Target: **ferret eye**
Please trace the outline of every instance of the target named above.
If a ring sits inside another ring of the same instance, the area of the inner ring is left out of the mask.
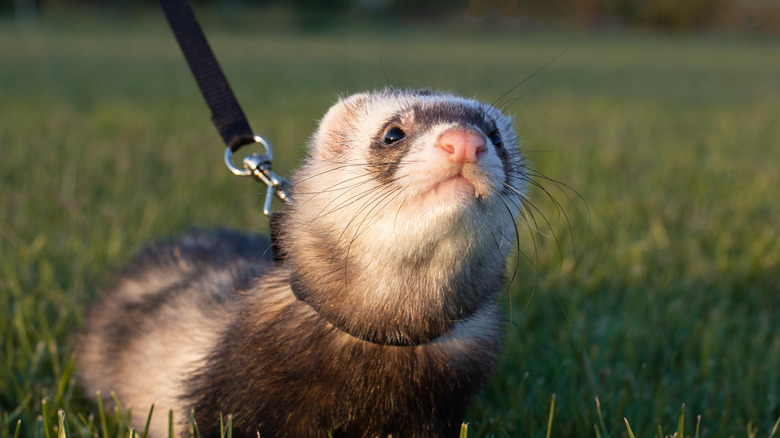
[[[405,132],[401,128],[397,127],[392,127],[386,131],[384,139],[384,143],[389,145],[398,141],[405,137]]]
[[[488,136],[489,139],[493,145],[497,147],[501,147],[502,145],[502,140],[498,132],[499,131],[492,131]]]

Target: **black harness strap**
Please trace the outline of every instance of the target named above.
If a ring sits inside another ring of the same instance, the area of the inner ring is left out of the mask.
[[[182,51],[212,114],[212,119],[225,143],[234,152],[243,145],[254,142],[254,135],[244,114],[227,81],[207,41],[190,5],[187,0],[158,0],[171,27]]]

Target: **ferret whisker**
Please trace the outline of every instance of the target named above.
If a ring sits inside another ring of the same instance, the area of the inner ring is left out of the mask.
[[[533,212],[524,206],[521,211],[521,215],[520,219],[527,224],[530,234],[535,243],[536,241],[536,236],[540,236],[546,238],[550,238],[551,235],[542,231],[537,221]]]
[[[368,200],[353,214],[351,218],[342,230],[337,239],[338,245],[334,248],[334,252],[330,255],[332,259],[335,254],[336,248],[339,248],[342,240],[347,232],[358,217],[361,216],[362,211],[370,205],[376,205],[383,196],[383,192],[379,189],[375,187],[363,193],[360,199],[371,194],[372,198]],[[356,234],[361,224],[365,222],[365,217],[357,225],[356,230],[352,233],[352,237],[346,245],[346,248],[343,263],[343,282],[345,290],[345,294],[347,297],[353,310],[357,311],[358,309],[354,302],[350,293],[349,278],[349,269],[350,255],[353,245],[356,241]]]
[[[358,215],[362,215],[362,218],[355,228],[352,237],[347,245],[344,260],[344,275],[345,293],[354,307],[354,303],[352,303],[352,298],[350,294],[348,278],[348,266],[350,258],[350,254],[353,246],[361,234],[370,228],[370,225],[364,227],[371,217],[372,212],[382,203],[382,201],[393,195],[397,196],[397,192],[401,191],[400,186],[394,189],[386,192],[378,191],[380,196],[375,197],[363,205],[353,216],[353,218],[344,230],[348,229],[350,225]],[[363,210],[371,204],[370,210],[363,215]],[[380,212],[387,206],[386,202],[383,207],[380,208]],[[340,235],[339,240],[342,239]],[[363,229],[361,232],[361,226]]]
[[[554,228],[550,222],[541,210],[532,202],[528,202],[528,204],[536,213],[540,214],[546,226],[550,231],[550,236],[544,236],[550,238],[551,237],[555,243],[559,257],[564,258],[562,245],[557,233]],[[535,214],[531,214],[531,217],[535,218]],[[545,234],[539,233],[543,235]]]
[[[524,84],[535,76],[554,62],[564,54],[569,49],[567,48],[540,67],[538,68],[529,75],[525,77],[518,78],[515,84],[511,87],[490,105],[490,107],[495,107],[505,98],[516,89]]]
[[[507,198],[513,203],[515,207],[519,207],[523,201],[530,198],[522,191],[503,181],[502,185],[503,189],[500,193]]]
[[[339,203],[339,205],[334,208],[330,208],[334,203],[338,202],[341,197],[346,195],[351,192],[344,191],[329,201],[326,205],[322,206],[319,212],[308,220],[302,223],[303,229],[307,229],[316,223],[320,222],[329,216],[338,213],[341,209],[348,208],[354,199],[360,200],[364,194],[374,189],[370,188],[357,194],[352,195],[352,197]],[[302,207],[305,207],[305,204],[318,196],[323,192],[313,193],[311,197],[302,203]],[[351,186],[352,188],[359,187],[366,183],[362,182]]]
[[[528,169],[529,173],[529,176],[531,176],[551,182],[560,192],[566,196],[570,203],[574,203],[574,199],[570,197],[570,193],[573,193],[580,202],[585,206],[587,215],[590,216],[590,211],[589,206],[587,202],[583,196],[575,189],[569,185],[563,182],[549,177],[533,169]]]
[[[521,251],[520,252],[531,264],[536,272],[539,273],[539,255],[538,236],[548,237],[545,233],[541,232],[540,228],[532,211],[527,207],[531,204],[529,200],[520,203],[518,219],[520,221],[524,224],[532,243],[534,251],[534,260]],[[519,238],[518,241],[518,250],[520,250],[519,245]]]
[[[362,215],[362,213],[368,209],[370,215],[370,213],[376,206],[386,196],[386,192],[377,187],[373,187],[368,190],[361,193],[360,199],[362,200],[365,196],[371,195],[371,197],[363,203],[360,207],[352,216],[343,229],[339,236],[338,241],[340,242],[345,233],[352,225],[357,218]],[[360,227],[358,226],[353,234],[353,242],[356,234]],[[362,217],[361,223],[365,221],[365,216]],[[354,201],[350,199],[350,203],[351,205]],[[344,208],[343,206],[338,208]]]
[[[371,200],[374,204],[366,214],[356,228],[353,234],[353,242],[371,227],[376,221],[377,215],[383,211],[389,204],[385,202],[389,197],[391,201],[401,195],[403,191],[403,187],[395,187],[383,193],[375,200]],[[374,211],[380,204],[382,205],[379,211]]]
[[[369,213],[355,232],[353,239],[360,237],[374,225],[379,219],[379,214],[391,205],[389,201],[395,201],[398,197],[403,195],[404,191],[403,187],[394,187],[394,188],[386,192],[384,197],[380,199],[377,203],[381,203],[383,204],[379,211],[371,215],[375,207]],[[404,292],[404,297],[408,296],[411,290],[407,288]],[[364,226],[362,225],[370,219],[374,220],[372,222]],[[359,230],[361,226],[363,229]],[[351,248],[352,243],[351,241],[350,246]]]
[[[314,195],[305,200],[302,205],[320,195],[335,192],[342,192],[362,185],[372,181],[369,175],[356,175],[356,176],[343,180],[337,182],[323,189],[315,191],[302,191],[296,192],[300,195]]]
[[[362,199],[363,197],[368,195],[371,191],[381,189],[378,187],[372,187],[349,198],[340,203],[338,207],[331,209],[326,213],[319,212],[323,215],[331,214],[350,207],[353,203]],[[338,196],[331,202],[326,205],[326,208],[331,206],[339,197],[345,193]],[[372,180],[368,180],[359,184],[355,184],[354,186],[350,186],[350,188],[359,186]],[[391,180],[390,179],[389,184],[396,182],[399,178],[395,178]]]
[[[335,166],[331,163],[324,163],[318,166],[310,165],[310,168],[313,173],[296,181],[299,183],[304,183],[314,179],[318,179],[324,175],[331,173],[338,175],[341,179],[339,172],[346,169],[355,168],[361,169],[365,168],[365,163],[360,163],[358,160],[353,162],[347,162],[341,163],[337,166]]]
[[[508,201],[512,202],[515,207],[521,208],[524,202],[525,202],[531,199],[527,194],[520,190],[506,183],[503,183],[503,189],[502,194]]]
[[[352,194],[348,199],[339,199],[351,193],[350,191],[345,190],[343,191],[328,202],[320,211],[317,215],[313,217],[309,224],[321,220],[327,216],[348,208],[355,202],[359,201],[372,192],[379,188],[370,184],[367,189],[357,193]],[[359,187],[367,183],[371,182],[371,179],[365,181],[361,181],[348,187],[349,189]],[[313,199],[326,192],[317,192],[309,199]],[[340,201],[338,206],[334,208],[329,208],[338,201]]]
[[[328,165],[330,163],[324,163],[319,166],[310,166],[312,170],[323,169],[299,180],[298,183],[306,182],[313,179],[318,179],[324,175],[331,173],[336,173],[341,179],[340,171],[351,168],[356,168],[361,170],[365,170],[365,162],[357,160],[350,162],[350,161],[342,163],[338,166]],[[380,162],[377,164],[394,164],[389,162],[385,163]],[[357,176],[368,176],[366,175],[354,175]]]
[[[405,194],[404,195],[403,199],[401,199],[397,206],[394,217],[393,223],[393,227],[395,230],[398,226],[398,220],[402,210],[409,200],[409,198],[405,191],[401,193]]]
[[[490,311],[497,309],[501,301],[509,294],[511,301],[511,295],[509,292],[519,270],[519,258],[515,263],[515,267],[503,290],[496,300],[493,301],[490,306]],[[520,240],[519,231],[516,225],[513,226],[515,236],[514,239],[516,243],[512,246],[517,249],[518,253],[522,255],[531,263],[533,263],[520,249],[519,244]],[[501,230],[500,234],[502,242],[499,243],[494,235],[490,235],[496,250],[500,253],[502,253],[503,242],[508,240]],[[505,201],[502,197],[498,197],[509,216],[510,217],[514,217],[513,210]],[[469,317],[459,320],[460,321],[469,320],[480,317],[480,313],[477,313]]]
[[[498,109],[502,112],[509,110],[515,103],[532,94],[542,89],[542,87],[539,87],[529,90],[522,94],[514,98],[503,101]]]
[[[357,199],[363,202],[357,211],[353,213],[351,217],[343,227],[337,238],[337,243],[341,243],[345,235],[352,225],[358,218],[363,210],[364,210],[376,200],[382,196],[382,190],[377,187],[371,187],[357,195],[356,194]],[[354,203],[354,197],[350,199],[348,204],[343,204],[336,209],[341,209],[349,207]],[[368,199],[364,201],[365,197],[369,197]]]
[[[535,207],[529,203],[531,202],[523,203],[521,206],[519,220],[524,224],[532,243],[534,254],[533,259],[519,248],[519,238],[518,241],[518,247],[519,253],[523,255],[531,264],[531,265],[537,273],[540,273],[539,262],[539,245],[538,236],[548,237],[546,234],[541,232],[535,216],[528,206]]]
[[[548,189],[541,184],[533,180],[527,181],[541,190],[548,197],[555,207],[556,212],[564,218],[569,234],[573,253],[576,259],[576,246],[574,240],[574,234],[570,219],[567,212],[556,198],[552,194]],[[543,214],[548,227],[554,236],[558,249],[559,256],[563,259],[563,250],[560,241],[559,241],[551,224]],[[537,211],[542,212],[537,209]]]

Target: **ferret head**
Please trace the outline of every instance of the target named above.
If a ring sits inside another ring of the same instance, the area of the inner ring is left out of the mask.
[[[358,94],[339,100],[323,118],[310,143],[308,160],[294,176],[292,202],[281,222],[280,243],[296,294],[336,326],[358,337],[382,343],[411,344],[429,341],[449,330],[454,322],[474,316],[479,310],[494,305],[503,280],[505,261],[516,237],[515,221],[522,204],[525,176],[511,119],[492,106],[444,92],[387,90]]]

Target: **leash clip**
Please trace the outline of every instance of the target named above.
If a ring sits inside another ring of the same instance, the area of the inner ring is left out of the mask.
[[[263,212],[267,217],[272,217],[271,208],[272,198],[275,195],[285,202],[289,202],[289,188],[291,185],[290,181],[275,174],[271,169],[271,161],[273,156],[273,152],[270,144],[267,140],[260,136],[254,134],[254,142],[262,145],[264,149],[264,154],[254,153],[244,158],[243,163],[243,168],[239,168],[234,164],[232,159],[233,151],[230,147],[226,148],[224,156],[225,164],[232,173],[238,176],[253,176],[267,185],[266,195],[263,207]]]

